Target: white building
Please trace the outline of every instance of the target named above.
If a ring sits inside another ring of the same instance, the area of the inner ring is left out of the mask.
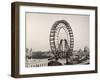
[[[27,59],[26,63],[26,67],[39,67],[44,66],[48,66],[48,59]]]

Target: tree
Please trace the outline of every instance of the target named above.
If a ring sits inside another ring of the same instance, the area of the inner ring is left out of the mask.
[[[27,47],[26,49],[26,53],[28,53],[29,49]]]
[[[86,45],[84,48],[84,52],[89,52],[89,49]]]
[[[86,45],[84,48],[84,53],[87,59],[88,57],[89,59],[89,52],[90,52],[88,47]]]

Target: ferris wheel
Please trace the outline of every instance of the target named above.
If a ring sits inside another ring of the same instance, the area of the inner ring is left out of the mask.
[[[71,55],[74,47],[74,37],[72,29],[69,23],[65,20],[58,20],[60,21],[56,21],[53,25],[50,32],[50,47],[52,52],[56,58],[59,58],[70,55]],[[65,33],[65,35],[63,35],[62,34],[60,39],[60,35],[59,37],[61,31],[62,29]],[[63,38],[62,39],[63,36],[65,37]],[[64,49],[63,47],[64,44]],[[69,54],[67,55],[67,53]]]

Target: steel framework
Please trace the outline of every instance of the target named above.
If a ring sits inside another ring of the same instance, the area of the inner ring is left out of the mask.
[[[64,55],[65,53],[66,59],[66,63],[68,63],[68,56],[69,58],[72,54],[73,49],[74,45],[74,38],[72,29],[69,23],[65,20],[58,20],[60,21],[56,21],[53,25],[50,32],[50,46],[51,50],[55,57],[56,58],[61,58],[63,54]],[[59,41],[58,36],[59,38],[58,34],[59,36],[59,31],[63,28],[66,33],[66,34],[68,38],[63,40],[63,39],[60,40],[60,44]],[[66,50],[62,52],[61,49],[62,41],[65,41],[65,48]]]

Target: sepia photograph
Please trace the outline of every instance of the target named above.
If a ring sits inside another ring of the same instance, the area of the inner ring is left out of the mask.
[[[88,15],[84,15],[66,14],[61,14],[43,13],[35,13],[27,12],[25,13],[26,29],[26,33],[25,31],[26,37],[26,44],[25,48],[26,47],[25,66],[28,67],[35,67],[52,66],[56,66],[73,65],[88,65],[90,62],[90,47],[89,40],[90,34],[89,30],[90,26],[90,16]]]

